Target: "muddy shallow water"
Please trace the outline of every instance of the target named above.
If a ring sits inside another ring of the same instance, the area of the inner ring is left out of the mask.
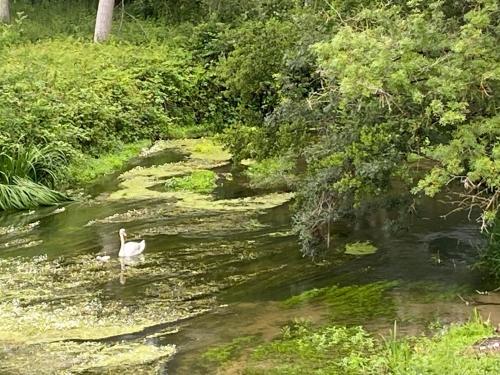
[[[161,359],[160,373],[207,373],[207,367],[199,364],[206,348],[246,335],[257,335],[263,340],[270,340],[278,334],[282,325],[296,318],[305,318],[317,324],[328,322],[351,325],[362,325],[374,332],[388,332],[396,319],[402,333],[421,333],[433,322],[445,323],[468,318],[474,305],[463,303],[479,297],[474,290],[483,290],[481,276],[470,268],[483,242],[475,224],[459,213],[444,220],[439,217],[448,207],[422,201],[408,231],[393,233],[385,229],[383,213],[378,213],[353,227],[339,226],[332,241],[332,248],[320,259],[311,260],[300,255],[296,237],[292,234],[288,195],[282,201],[273,196],[273,204],[242,200],[263,196],[270,192],[249,190],[240,168],[235,171],[227,164],[213,166],[221,177],[214,193],[214,210],[200,204],[179,204],[178,198],[152,195],[146,199],[107,199],[120,189],[119,173],[106,177],[88,189],[92,199],[67,205],[64,210],[44,208],[29,212],[5,213],[0,216],[0,259],[6,262],[20,256],[30,259],[44,257],[40,262],[47,271],[38,272],[48,280],[45,300],[54,304],[40,312],[61,311],[61,320],[67,315],[55,299],[67,298],[65,307],[82,303],[82,296],[71,300],[70,295],[90,296],[84,307],[99,303],[99,313],[89,313],[96,327],[113,327],[107,334],[85,334],[85,317],[75,331],[61,335],[57,339],[112,343],[117,342],[145,343],[157,347],[176,345],[176,354]],[[347,290],[382,281],[396,281],[385,294],[392,306],[388,314],[363,314],[364,296],[352,297],[346,292],[345,302],[354,304],[350,315],[344,311],[342,299],[329,305],[310,303],[284,308],[283,301],[308,290],[336,285]],[[121,265],[117,258],[119,244],[118,229],[126,228],[130,238],[145,238],[147,245],[144,258]],[[133,161],[125,169],[186,161],[186,155],[178,151],[167,150]],[[358,257],[343,254],[345,243],[368,240],[379,249],[375,254]],[[14,285],[2,290],[0,301],[10,299],[32,306],[41,303],[32,296],[15,295],[25,290]],[[478,308],[498,322],[499,314],[495,304],[487,301]],[[98,255],[111,255],[111,261],[102,265],[94,259]],[[55,278],[50,261],[62,258]],[[150,191],[161,191],[161,179],[151,183]],[[35,295],[42,293],[42,285],[27,285]],[[40,340],[56,333],[48,329],[35,337]],[[70,278],[65,267],[72,262],[83,266],[73,268]],[[126,310],[124,316],[113,317],[113,308]],[[10,272],[18,272],[22,267],[9,265]],[[67,287],[74,277],[75,285]]]

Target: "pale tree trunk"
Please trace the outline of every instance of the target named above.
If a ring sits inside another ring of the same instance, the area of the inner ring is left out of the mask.
[[[113,9],[115,4],[115,0],[99,0],[99,2],[96,20],[94,38],[94,42],[102,42],[108,39],[110,34],[112,23],[113,13]]]
[[[10,11],[9,0],[0,0],[0,23],[10,23]]]

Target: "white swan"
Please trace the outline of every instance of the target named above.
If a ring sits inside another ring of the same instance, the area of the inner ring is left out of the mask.
[[[144,239],[140,242],[135,242],[131,241],[129,242],[125,242],[126,234],[125,229],[119,229],[119,234],[121,243],[120,250],[118,256],[121,257],[128,257],[135,256],[141,254],[144,250],[146,245]]]

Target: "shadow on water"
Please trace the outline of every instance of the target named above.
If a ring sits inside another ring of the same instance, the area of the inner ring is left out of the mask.
[[[153,201],[91,201],[68,204],[63,211],[56,212],[54,208],[44,208],[31,212],[0,214],[0,226],[18,229],[0,236],[0,257],[48,255],[53,258],[61,256],[68,258],[83,254],[109,254],[114,260],[119,248],[118,229],[124,226],[131,235],[142,233],[147,242],[145,264],[134,266],[137,272],[129,274],[121,284],[119,276],[120,266],[116,266],[116,277],[104,284],[97,284],[106,299],[127,300],[130,304],[147,302],[151,296],[173,295],[164,306],[211,297],[215,302],[210,312],[167,325],[179,328],[178,333],[170,333],[155,339],[159,343],[176,343],[179,353],[166,366],[169,373],[204,373],[195,365],[208,346],[220,344],[242,335],[253,334],[269,339],[278,334],[281,326],[296,317],[306,317],[317,323],[327,321],[324,308],[314,304],[301,306],[296,309],[284,310],[280,301],[314,288],[328,287],[332,285],[349,286],[396,280],[400,284],[391,293],[400,315],[413,318],[405,323],[410,327],[422,327],[439,317],[465,319],[470,312],[456,297],[436,315],[436,310],[410,301],[404,291],[407,285],[425,282],[445,290],[457,288],[481,289],[481,277],[470,269],[483,242],[475,224],[469,222],[460,214],[451,215],[445,220],[438,217],[449,208],[430,201],[423,201],[417,215],[412,219],[407,230],[394,234],[384,228],[384,212],[376,213],[354,227],[347,225],[337,227],[332,248],[320,259],[312,260],[301,256],[296,237],[291,231],[291,217],[288,205],[249,214],[240,222],[225,212],[201,213],[196,210],[174,214],[169,213],[169,203]],[[242,172],[225,167],[214,170],[220,175],[214,199],[230,199],[258,195],[264,192],[249,188]],[[181,161],[185,155],[167,151],[142,159],[134,160],[123,169]],[[345,243],[369,240],[379,248],[375,254],[362,257],[343,254]],[[105,177],[88,190],[94,195],[114,190],[118,186],[117,173]],[[118,336],[109,340],[136,339],[168,326],[161,323],[136,334]],[[167,290],[155,289],[160,281],[172,281]],[[133,216],[138,212],[160,210],[157,215]],[[382,321],[381,326],[387,328],[392,324],[392,317]],[[147,232],[152,228],[159,228],[157,232]],[[117,213],[124,217],[112,219]]]

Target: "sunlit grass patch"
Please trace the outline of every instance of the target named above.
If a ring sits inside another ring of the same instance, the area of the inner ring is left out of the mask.
[[[241,373],[248,375],[266,374],[310,374],[333,375],[337,374],[370,375],[389,374],[400,375],[441,374],[460,375],[467,374],[477,375],[496,374],[500,365],[500,355],[490,352],[479,353],[473,349],[473,345],[485,338],[492,335],[493,329],[489,324],[473,318],[469,323],[453,325],[431,337],[417,337],[397,338],[395,333],[391,336],[381,339],[369,334],[361,327],[328,326],[314,327],[306,322],[294,322],[283,327],[280,335],[271,341],[264,343],[246,343],[246,352],[252,353],[242,361],[240,357],[227,361],[226,351],[222,350],[220,354],[225,361],[219,362],[222,369],[229,368],[233,362],[242,368]],[[227,347],[232,347],[230,342]]]
[[[392,337],[386,340],[385,350],[381,353],[387,358],[388,366],[393,374],[399,375],[440,374],[460,375],[465,374],[475,375],[496,374],[500,366],[500,355],[496,352],[477,353],[473,348],[474,344],[493,334],[493,326],[477,317],[473,317],[467,324],[454,324],[430,337],[410,337],[399,339]]]
[[[165,186],[168,190],[179,191],[188,191],[207,194],[212,192],[216,188],[217,174],[210,170],[197,170],[186,176],[178,177],[173,177],[166,182]]]
[[[72,180],[79,183],[88,183],[103,175],[113,172],[122,168],[125,163],[132,158],[139,155],[142,149],[150,145],[152,143],[148,140],[144,140],[133,143],[127,144],[117,151],[102,155],[98,158],[94,158],[87,156],[83,156],[72,164],[68,170]]]

